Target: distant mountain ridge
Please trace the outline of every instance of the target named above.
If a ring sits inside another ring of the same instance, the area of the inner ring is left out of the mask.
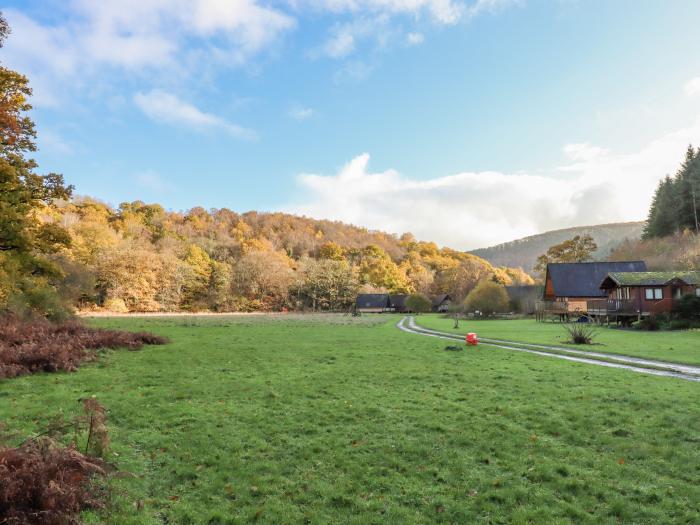
[[[491,247],[474,250],[469,252],[488,261],[493,265],[513,267],[520,267],[528,273],[533,274],[537,258],[546,252],[549,247],[578,235],[590,234],[598,246],[595,256],[595,260],[602,260],[608,257],[613,249],[626,240],[636,240],[640,238],[645,224],[643,221],[636,222],[614,223],[589,226],[575,227],[551,231],[496,245]]]

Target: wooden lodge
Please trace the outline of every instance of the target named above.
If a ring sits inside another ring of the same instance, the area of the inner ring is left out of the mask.
[[[391,304],[390,297],[388,294],[361,294],[357,296],[355,306],[355,311],[359,313],[381,313],[394,311]]]
[[[562,320],[567,320],[573,317],[585,315],[599,321],[628,323],[635,318],[639,319],[643,317],[672,312],[677,301],[685,295],[700,295],[700,271],[689,271],[649,272],[642,261],[630,262],[548,264],[543,299],[537,303],[537,319],[542,320],[548,316],[557,316]]]
[[[562,320],[586,314],[588,309],[588,301],[607,299],[607,293],[600,288],[601,283],[610,273],[621,272],[644,272],[648,269],[643,261],[627,261],[625,262],[592,262],[570,263],[551,263],[547,265],[544,290],[542,300],[537,303],[536,310],[537,319],[541,320],[549,316],[557,316]]]
[[[679,272],[610,272],[599,285],[606,298],[588,301],[587,314],[593,317],[604,317],[610,320],[618,321],[635,317],[639,318],[673,311],[676,302],[685,295],[695,295],[700,296],[700,271],[683,271]]]

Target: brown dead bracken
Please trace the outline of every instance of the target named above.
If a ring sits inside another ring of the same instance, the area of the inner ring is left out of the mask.
[[[94,360],[97,350],[107,348],[126,348],[130,350],[138,350],[145,344],[166,344],[168,339],[145,332],[136,333],[90,328],[77,321],[71,321],[59,324],[54,324],[41,319],[28,322],[20,320],[12,316],[5,316],[0,319],[0,379],[13,377],[43,371],[49,372],[60,371],[75,371],[82,362]]]

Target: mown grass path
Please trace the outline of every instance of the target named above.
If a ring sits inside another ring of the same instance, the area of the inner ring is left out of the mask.
[[[700,366],[700,330],[659,331],[652,332],[630,329],[610,328],[603,326],[596,326],[595,344],[588,348],[592,351],[601,353],[618,354],[630,357],[696,366]],[[454,320],[441,315],[429,314],[416,316],[416,323],[424,328],[462,335],[468,332],[477,332],[480,337],[515,342],[580,349],[580,346],[566,343],[569,337],[562,323],[538,322],[532,319],[502,320],[460,320],[460,328],[454,329]]]
[[[615,354],[607,354],[574,349],[565,347],[559,347],[488,338],[481,338],[478,343],[503,349],[528,353],[541,356],[558,358],[571,361],[628,370],[636,372],[700,382],[700,367],[636,358]],[[400,330],[419,335],[429,336],[464,342],[464,336],[423,328],[415,324],[414,316],[409,316],[401,319],[397,325]]]
[[[80,398],[94,395],[107,407],[112,459],[123,473],[113,484],[114,503],[109,513],[83,516],[87,522],[125,525],[284,523],[410,524],[414,523],[537,524],[698,523],[700,515],[700,384],[533,356],[497,348],[444,351],[447,341],[397,331],[395,316],[354,318],[341,316],[259,318],[98,319],[90,323],[111,328],[151,331],[169,337],[173,343],[136,352],[111,352],[75,373],[42,374],[0,382],[0,420],[17,438],[38,432],[53,414],[78,412]]]

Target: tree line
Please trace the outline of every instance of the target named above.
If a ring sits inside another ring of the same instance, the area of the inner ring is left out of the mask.
[[[687,150],[683,162],[674,177],[667,176],[659,182],[652,201],[642,238],[646,240],[673,235],[687,230],[700,235],[700,149],[696,150],[691,144]]]
[[[116,209],[88,197],[56,202],[42,214],[45,220],[65,230],[71,242],[52,258],[63,271],[62,294],[83,308],[101,307],[114,311],[265,311],[291,309],[348,310],[359,292],[413,293],[427,295],[449,293],[461,301],[482,279],[490,279],[506,284],[532,283],[532,279],[522,270],[494,267],[476,256],[417,240],[410,234],[395,236],[329,221],[321,221],[279,213],[236,213],[227,209],[206,210],[195,208],[183,213],[165,210],[161,205],[139,202],[123,203]]]

